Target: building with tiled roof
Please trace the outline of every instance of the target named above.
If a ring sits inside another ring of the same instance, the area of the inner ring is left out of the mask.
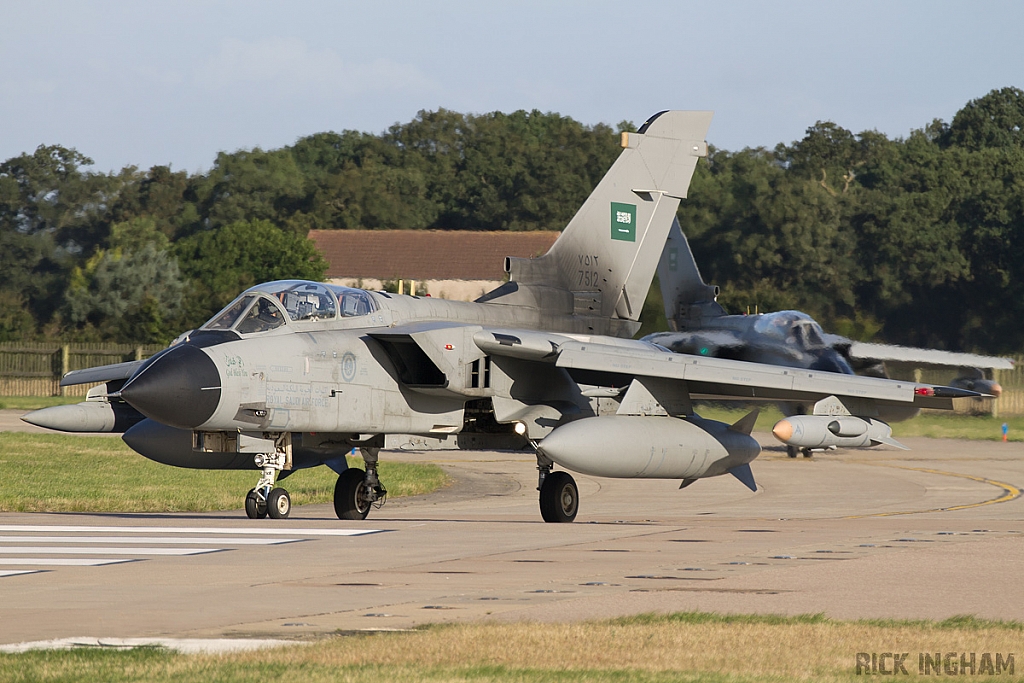
[[[499,232],[422,230],[311,230],[308,235],[329,263],[327,275],[330,282],[374,290],[383,288],[385,282],[403,281],[405,292],[411,284],[415,291],[449,299],[473,300],[505,281],[504,260],[506,256],[537,257],[547,252],[560,233],[554,231]]]

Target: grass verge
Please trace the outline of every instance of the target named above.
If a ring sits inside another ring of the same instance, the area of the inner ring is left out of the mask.
[[[1010,441],[1024,441],[1024,417],[1012,416],[1003,417],[958,415],[922,414],[910,420],[891,424],[895,438],[914,436],[937,438],[950,438],[997,441],[1002,439],[1001,424],[1006,423],[1009,429],[1008,436]]]
[[[57,405],[71,404],[81,402],[85,400],[85,396],[49,396],[45,397],[33,396],[0,396],[0,410],[4,409],[21,410],[29,411]]]
[[[0,499],[0,511],[39,512],[199,512],[240,509],[246,493],[258,479],[257,471],[217,471],[180,469],[155,463],[133,452],[119,438],[106,436],[78,436],[0,432],[0,471],[4,472],[3,495]],[[380,464],[380,476],[387,486],[390,496],[398,497],[428,493],[446,485],[448,478],[439,466],[431,465],[388,462],[385,455]],[[284,481],[294,505],[332,502],[336,475],[325,466],[296,472]]]
[[[153,649],[121,652],[86,650],[0,655],[0,680],[9,681],[279,681],[375,681],[385,679],[407,681],[485,681],[490,682],[567,681],[651,682],[674,681],[861,681],[855,670],[857,653],[909,653],[904,663],[910,676],[918,675],[919,653],[957,653],[975,653],[979,665],[984,653],[1007,655],[1018,652],[1023,624],[960,617],[944,621],[837,621],[817,615],[790,617],[683,613],[570,624],[468,624],[425,627],[409,633],[384,633],[341,636],[306,645],[219,656],[184,656]],[[1024,673],[1014,664],[1013,674],[1004,669],[999,679],[1017,679]]]
[[[703,418],[733,424],[749,413],[754,407],[738,408],[732,408],[716,403],[698,403],[695,407],[695,412]],[[781,411],[772,403],[759,406],[760,411],[754,429],[758,431],[770,432],[776,423],[783,418]]]

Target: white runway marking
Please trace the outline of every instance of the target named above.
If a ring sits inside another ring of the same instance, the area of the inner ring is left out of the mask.
[[[216,534],[261,535],[314,536],[356,536],[379,533],[383,530],[376,529],[289,528],[247,527],[169,527],[147,526],[78,526],[56,525],[0,525],[0,532],[72,533],[138,533],[161,534]]]
[[[114,564],[126,563],[136,561],[131,558],[122,559],[120,558],[0,558],[0,566],[104,566]]]
[[[13,554],[90,554],[184,556],[204,554],[226,550],[222,548],[154,548],[127,547],[52,547],[26,546],[10,546],[8,547],[0,547],[0,554],[6,555]]]
[[[136,536],[126,537],[104,536],[0,536],[0,543],[81,543],[85,544],[100,543],[108,543],[119,544],[123,543],[146,544],[189,544],[256,545],[277,545],[302,541],[304,539],[292,538],[278,538],[274,539],[252,538],[226,538],[222,537],[212,538],[182,537],[144,537]]]
[[[0,567],[27,567],[31,569],[0,569],[0,578],[48,571],[31,567],[99,567],[137,561],[157,557],[194,556],[224,551],[241,546],[276,546],[313,540],[317,537],[353,537],[381,533],[378,529],[265,527],[257,524],[244,527],[143,526],[28,525],[0,524],[0,533],[11,532],[0,536]],[[67,557],[77,555],[90,557]]]

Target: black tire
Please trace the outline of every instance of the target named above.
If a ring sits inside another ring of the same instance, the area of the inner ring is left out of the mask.
[[[268,513],[266,505],[261,502],[258,497],[255,489],[251,489],[248,493],[245,500],[245,509],[247,516],[251,519],[261,519],[266,517]]]
[[[542,517],[546,523],[568,523],[574,521],[578,512],[579,502],[578,488],[572,476],[562,471],[548,473],[540,489],[540,508]]]
[[[267,501],[267,511],[270,517],[274,519],[284,519],[289,517],[291,505],[289,493],[284,488],[274,488],[269,495]]]
[[[803,448],[802,451],[803,457],[808,458],[812,458],[813,456],[813,452],[812,450],[808,448]]]
[[[793,458],[797,458],[799,454],[799,450],[796,446],[787,445],[786,448],[788,457]]]
[[[339,475],[335,488],[334,497],[335,512],[339,519],[348,520],[362,520],[367,518],[370,508],[370,503],[366,501],[364,494],[365,488],[365,471],[358,468],[349,468]]]

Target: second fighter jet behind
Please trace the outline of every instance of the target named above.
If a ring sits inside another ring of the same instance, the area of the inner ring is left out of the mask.
[[[690,248],[677,219],[672,225],[658,269],[666,316],[672,331],[650,334],[643,339],[678,353],[730,359],[851,375],[886,377],[885,361],[911,362],[916,365],[960,368],[960,374],[950,386],[999,397],[1002,389],[996,381],[983,375],[987,371],[1013,369],[1013,361],[1005,358],[881,344],[867,344],[824,332],[821,326],[804,312],[789,310],[750,315],[729,315],[717,302],[718,288],[704,283]],[[884,444],[905,448],[893,439],[888,422],[908,419],[918,413],[918,406],[845,405],[830,399],[822,401],[795,400],[778,403],[787,418],[776,425],[773,434],[786,444],[790,457],[838,447],[866,447]]]

